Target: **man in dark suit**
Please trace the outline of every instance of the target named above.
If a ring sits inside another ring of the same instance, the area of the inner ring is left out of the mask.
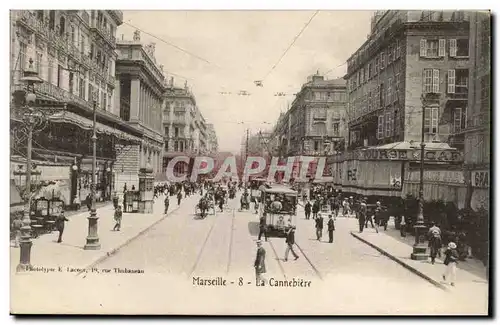
[[[256,258],[254,264],[255,271],[256,275],[256,282],[257,286],[261,286],[265,285],[265,280],[261,274],[266,273],[265,260],[266,250],[262,247],[262,243],[259,239],[257,242],[257,251]]]
[[[318,215],[315,221],[316,223],[316,230],[317,240],[320,241],[322,237],[323,225],[323,219],[322,214],[318,214]]]
[[[329,243],[333,243],[333,232],[335,229],[334,221],[331,214],[329,216],[328,225]]]
[[[262,234],[264,234],[266,242],[268,239],[267,233],[266,216],[267,214],[264,212],[262,216],[260,218],[259,227],[259,231],[258,240],[261,240]]]
[[[310,202],[308,200],[307,203],[306,203],[304,208],[305,212],[305,216],[306,220],[309,220],[310,219],[311,211],[312,207]]]
[[[58,243],[61,243],[62,241],[62,236],[64,231],[65,223],[66,221],[70,221],[65,217],[63,209],[60,214],[56,219],[56,227],[59,232]]]
[[[286,236],[286,240],[287,248],[286,248],[284,261],[287,261],[289,252],[291,251],[295,258],[296,261],[299,257],[294,251],[293,248],[294,243],[295,245],[295,232],[296,226],[294,225],[292,225],[287,232]]]

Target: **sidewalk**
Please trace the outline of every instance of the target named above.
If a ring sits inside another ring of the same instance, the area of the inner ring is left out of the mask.
[[[397,238],[396,235],[399,234],[394,228],[394,224],[390,224],[388,230],[379,229],[379,233],[377,233],[370,227],[365,229],[363,233],[356,231],[351,231],[351,235],[379,251],[404,267],[435,285],[445,290],[453,288],[445,283],[442,278],[445,268],[442,260],[436,258],[436,263],[432,265],[429,258],[427,261],[415,261],[410,258],[413,248],[414,237],[410,236],[403,238]],[[467,261],[459,262],[458,266],[456,286],[475,290],[487,290],[488,281],[486,275],[486,267],[481,267],[483,264],[475,260],[469,259]]]
[[[33,240],[33,245],[31,251],[31,265],[35,267],[58,268],[56,267],[86,268],[112,254],[160,221],[165,218],[163,200],[163,195],[154,201],[153,214],[125,213],[123,215],[121,231],[112,231],[114,224],[114,210],[112,204],[97,209],[98,221],[98,232],[101,245],[101,250],[84,250],[88,229],[88,210],[68,217],[70,221],[66,222],[62,243],[57,244],[58,231],[43,235]],[[177,206],[176,200],[171,199],[169,214],[184,206],[188,205],[193,207],[199,196],[195,195],[182,199],[181,205]],[[19,262],[20,248],[10,247],[11,275],[16,273],[16,268]]]

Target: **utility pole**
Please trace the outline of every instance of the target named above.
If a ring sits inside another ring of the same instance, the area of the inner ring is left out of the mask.
[[[245,157],[245,161],[247,160],[248,154],[249,138],[249,130],[247,127],[246,134],[246,144]]]
[[[420,154],[420,177],[419,186],[418,209],[418,213],[416,223],[414,227],[415,231],[415,242],[413,246],[413,252],[411,255],[412,260],[428,260],[428,255],[426,252],[427,247],[425,244],[425,235],[426,227],[424,221],[424,169],[425,139],[425,129],[426,99],[424,94],[421,99],[422,105],[421,135]]]

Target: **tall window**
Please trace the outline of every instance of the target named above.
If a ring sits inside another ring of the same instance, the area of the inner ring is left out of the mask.
[[[49,13],[49,28],[50,30],[54,30],[55,28],[55,10],[50,10]]]
[[[36,70],[39,75],[41,75],[42,57],[42,53],[37,52],[36,55]]]
[[[165,127],[164,130],[164,135],[168,137],[169,137],[169,127]]]
[[[384,136],[384,115],[380,115],[379,117],[378,115],[378,120],[377,135],[377,139],[382,139]]]
[[[420,42],[420,57],[426,57],[431,58],[444,57],[445,55],[445,48],[446,40],[444,39],[421,39]]]
[[[392,80],[393,82],[392,78],[388,78],[387,92],[386,105],[392,103],[393,101],[392,86],[393,88]]]
[[[385,117],[385,136],[388,137],[392,136],[393,130],[393,118],[392,113],[390,110],[386,112]]]
[[[314,135],[319,136],[326,135],[327,131],[326,128],[326,124],[323,122],[315,122],[317,123],[313,123],[313,130],[312,130]]]
[[[333,135],[337,137],[339,136],[339,122],[334,122],[333,125]]]
[[[437,107],[428,107],[424,109],[426,110],[425,111],[424,132],[427,134],[437,134],[438,132],[438,128],[439,108]]]
[[[394,112],[394,121],[393,119],[395,134],[397,136],[401,135],[400,134],[400,126],[399,115],[399,111],[396,109]]]
[[[462,108],[455,108],[453,112],[453,133],[459,133],[462,129]]]
[[[85,99],[85,80],[83,74],[81,77],[80,75],[79,90],[79,97],[83,99]]]
[[[57,82],[57,87],[61,88],[62,86],[63,70],[61,65],[58,65]]]
[[[321,141],[314,141],[314,151],[318,151],[321,150]]]
[[[178,127],[174,127],[174,137],[179,137],[179,128]]]
[[[47,79],[48,83],[52,84],[53,82],[53,75],[54,69],[53,64],[53,60],[49,58],[48,63],[48,74]]]
[[[72,95],[74,92],[74,74],[75,73],[71,72],[69,74],[69,90]]]
[[[27,50],[27,46],[26,44],[21,42],[20,44],[19,63],[19,68],[22,73],[25,69],[26,71],[26,66],[27,58],[26,60]]]
[[[88,98],[87,100],[91,102],[94,100],[93,95],[93,86],[89,81],[88,88]]]
[[[66,36],[65,35],[65,19],[64,17],[60,17],[59,26],[59,35],[62,37]]]
[[[424,90],[423,88],[424,93],[439,93],[440,88],[439,85],[440,80],[439,73],[439,69],[424,69],[423,75],[424,79]]]

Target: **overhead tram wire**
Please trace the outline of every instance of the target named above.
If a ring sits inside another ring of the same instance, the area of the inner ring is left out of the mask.
[[[282,60],[287,53],[295,43],[297,40],[309,25],[315,17],[319,12],[319,10],[317,10],[310,18],[309,20],[304,26],[299,33],[295,36],[293,40],[286,50],[283,53],[279,59],[273,66],[270,70],[262,79],[263,82],[272,72],[278,65]]]
[[[124,21],[123,23],[144,33],[166,44],[179,50],[204,62],[210,64],[214,64],[208,60],[197,55],[178,46],[164,39],[146,31],[128,22]]]

